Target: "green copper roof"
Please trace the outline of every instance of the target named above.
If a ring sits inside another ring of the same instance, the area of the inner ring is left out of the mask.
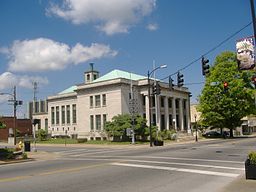
[[[114,70],[97,79],[92,82],[98,82],[110,80],[115,79],[122,78],[127,79],[138,80],[148,78],[145,76],[143,76],[128,72],[119,70]]]
[[[76,91],[77,87],[78,86],[72,86],[59,93],[57,94],[62,94],[73,93],[75,89]]]

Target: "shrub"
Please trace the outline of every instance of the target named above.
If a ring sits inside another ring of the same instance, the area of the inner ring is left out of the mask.
[[[14,157],[13,150],[11,149],[6,149],[8,148],[4,149],[0,149],[0,159],[13,159]]]
[[[77,139],[78,144],[79,143],[83,143],[87,142],[87,138],[82,138],[84,139],[80,138],[82,139]]]
[[[22,159],[27,159],[28,158],[27,153],[22,153]]]
[[[254,151],[253,151],[249,153],[248,158],[250,162],[250,164],[255,164],[256,166],[256,152]]]
[[[37,132],[37,138],[41,141],[48,139],[47,138],[47,132],[45,130],[41,129],[40,128]]]

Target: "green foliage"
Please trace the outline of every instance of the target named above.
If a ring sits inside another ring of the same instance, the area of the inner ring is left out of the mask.
[[[131,128],[132,128],[132,123],[131,119],[132,119],[130,114],[126,114],[120,115],[121,114],[118,115],[113,117],[111,121],[106,122],[105,129],[105,130],[109,137],[113,137],[122,138],[122,140],[128,139],[127,138],[126,133],[126,129]],[[146,123],[146,119],[140,116],[141,115],[137,115],[133,118],[135,119],[134,124],[135,135],[140,136],[141,136],[142,139],[146,137],[148,134]]]
[[[250,162],[250,164],[255,164],[256,166],[256,152],[254,151],[253,151],[249,153],[248,158]]]
[[[0,159],[4,160],[7,159],[13,159],[14,157],[14,152],[13,154],[14,150],[12,149],[4,148],[6,149],[0,149]]]
[[[36,137],[41,141],[43,141],[47,139],[47,132],[43,129],[39,129],[36,134]]]
[[[28,157],[27,153],[22,153],[22,159],[28,159]]]
[[[4,123],[0,121],[0,129],[2,129],[6,128],[6,124],[4,124]]]
[[[210,70],[210,74],[206,77],[206,81],[202,93],[199,98],[199,103],[198,110],[202,113],[200,125],[204,126],[208,126],[222,128],[228,128],[231,130],[236,127],[241,125],[241,118],[242,118],[250,114],[256,114],[256,109],[254,105],[254,91],[251,81],[252,72],[246,71],[240,71],[237,69],[236,54],[232,52],[224,52],[216,57],[214,65]],[[228,82],[228,91],[224,92],[223,88],[223,84],[225,81]],[[216,85],[212,85],[212,82],[217,82],[220,83]]]

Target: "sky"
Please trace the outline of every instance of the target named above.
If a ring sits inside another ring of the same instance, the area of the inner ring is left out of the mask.
[[[83,73],[89,69],[89,63],[94,63],[94,69],[99,71],[101,76],[115,69],[121,70],[147,76],[148,71],[152,71],[154,62],[156,67],[166,63],[167,68],[156,70],[156,78],[161,79],[179,71],[184,75],[185,86],[192,94],[191,103],[196,103],[204,84],[200,60],[201,55],[210,60],[210,65],[214,64],[215,57],[224,51],[235,51],[236,40],[253,35],[253,28],[251,24],[219,47],[209,52],[223,41],[247,25],[251,22],[250,0],[62,0],[0,0],[0,93],[13,93],[13,86],[17,86],[17,99],[23,101],[23,105],[18,107],[17,113],[19,117],[25,117],[27,113],[27,102],[33,100],[33,82],[37,82],[38,86],[36,94],[37,99],[45,99],[49,96],[54,95],[73,85],[82,83],[84,80]],[[0,115],[13,115],[12,107],[8,101],[10,95],[0,95]],[[174,74],[173,78],[176,85],[176,78]]]

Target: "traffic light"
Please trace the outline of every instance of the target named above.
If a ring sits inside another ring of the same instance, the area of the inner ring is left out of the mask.
[[[155,82],[157,83],[153,85],[153,94],[156,95],[160,95],[161,91],[161,90],[160,86],[158,82]]]
[[[161,91],[161,89],[159,83],[157,81],[156,86],[156,95],[160,95]]]
[[[228,87],[228,82],[225,81],[223,84],[223,89],[225,94],[227,92],[229,88]]]
[[[178,87],[182,87],[184,84],[183,74],[180,74],[180,72],[178,72],[177,77],[177,81]]]
[[[210,68],[209,64],[206,63],[209,63],[209,60],[204,58],[203,56],[201,60],[202,68],[202,72],[203,76],[207,75],[209,72],[209,68]]]
[[[256,76],[255,74],[252,78],[252,82],[254,85],[256,90]]]
[[[171,76],[169,76],[169,89],[172,90],[173,90],[174,85],[173,82],[173,78],[172,80]]]

